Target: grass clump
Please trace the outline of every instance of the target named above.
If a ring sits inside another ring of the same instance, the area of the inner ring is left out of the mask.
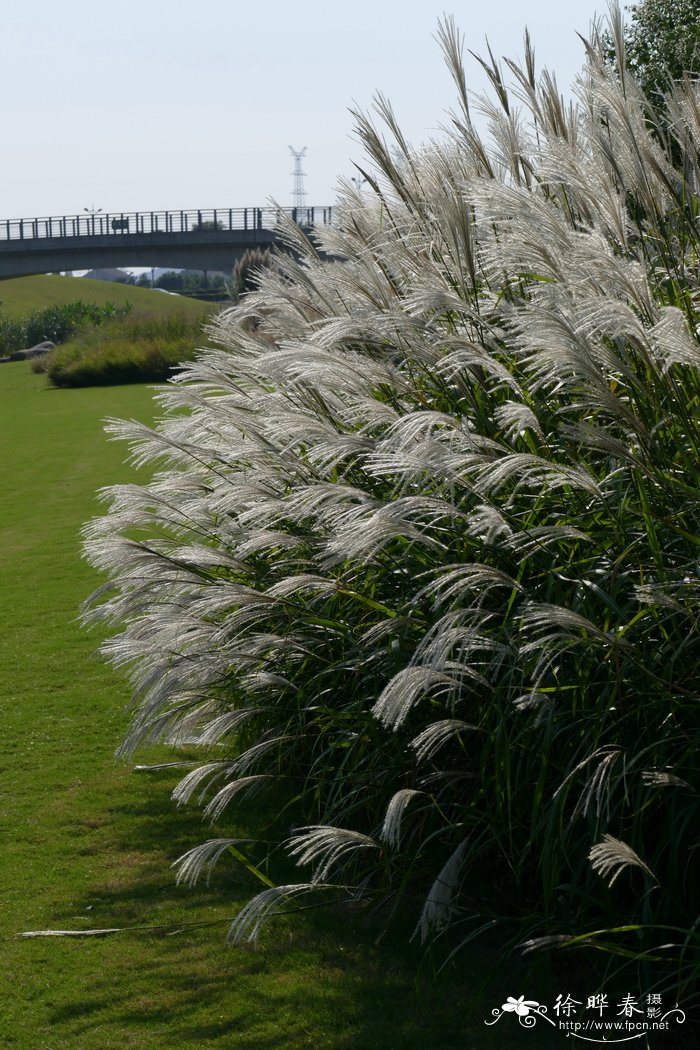
[[[119,384],[167,379],[180,363],[191,358],[201,336],[201,320],[177,312],[166,316],[142,315],[112,321],[98,327],[84,328],[69,342],[58,348],[37,364],[36,369],[47,372],[50,382],[56,387],[71,387]]]
[[[272,252],[268,249],[253,248],[246,250],[234,265],[232,273],[231,288],[231,299],[236,302],[249,291],[257,286],[259,272],[273,264]]]
[[[457,30],[448,20],[439,35],[459,93],[448,141],[416,152],[407,145],[385,99],[376,101],[401,161],[364,114],[356,118],[370,161],[363,195],[346,185],[337,227],[323,233],[324,258],[290,225],[291,254],[259,276],[259,287],[211,326],[221,348],[202,352],[160,397],[168,413],[154,429],[116,422],[109,429],[133,443],[135,461],[161,466],[151,485],[113,488],[108,513],[87,528],[88,557],[111,578],[93,614],[120,626],[104,653],[131,670],[138,706],[123,752],[158,739],[198,746],[202,757],[173,792],[178,803],[196,799],[219,825],[259,792],[284,789],[292,831],[285,846],[301,870],[290,884],[269,886],[238,914],[230,936],[244,942],[285,902],[343,894],[409,913],[422,940],[453,945],[500,921],[534,943],[585,944],[640,961],[640,984],[686,994],[697,974],[699,763],[700,353],[697,334],[700,111],[694,82],[677,84],[666,104],[676,120],[660,134],[652,99],[605,63],[603,42],[592,39],[576,106],[565,108],[550,77],[537,77],[528,41],[524,66],[508,63],[518,85],[516,106],[497,62],[485,63],[496,97],[479,102],[489,119],[488,145],[472,122]],[[217,836],[181,856],[181,879],[193,883],[227,852]]]
[[[79,300],[34,311],[24,316],[16,317],[0,315],[0,351],[6,354],[47,341],[62,343],[80,330],[90,326],[98,326],[109,320],[119,319],[128,315],[132,307],[128,302],[118,307],[110,302],[100,305],[83,302]]]

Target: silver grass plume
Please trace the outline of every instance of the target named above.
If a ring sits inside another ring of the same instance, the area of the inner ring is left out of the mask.
[[[628,867],[636,867],[647,873],[653,879],[653,874],[648,867],[630,846],[611,835],[605,834],[601,842],[592,847],[589,855],[594,871],[604,878],[610,876],[608,885],[612,886],[620,874]]]

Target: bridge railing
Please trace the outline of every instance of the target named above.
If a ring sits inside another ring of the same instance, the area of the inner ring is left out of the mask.
[[[284,215],[304,228],[332,223],[332,207],[277,208],[273,207],[252,208],[107,213],[99,212],[67,216],[0,220],[0,241],[51,239],[104,236],[122,236],[126,234],[158,234],[268,230],[274,229]]]

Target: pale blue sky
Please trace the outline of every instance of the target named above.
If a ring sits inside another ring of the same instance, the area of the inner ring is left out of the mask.
[[[443,12],[453,13],[471,49],[483,53],[486,35],[496,55],[520,55],[525,24],[530,29],[539,63],[553,69],[563,90],[571,83],[583,61],[583,47],[576,33],[587,35],[592,18],[606,9],[605,0],[556,0],[522,5],[513,0],[455,3],[448,0],[352,0],[343,4],[318,0],[121,0],[115,5],[93,0],[25,0],[4,4],[0,18],[0,118],[4,155],[0,169],[0,218],[71,214],[93,205],[110,211],[239,207],[263,204],[270,198],[291,205],[293,159],[287,146],[308,147],[304,163],[307,204],[332,204],[338,175],[353,175],[352,159],[361,159],[348,110],[353,103],[367,109],[376,90],[381,90],[393,103],[407,138],[415,144],[434,136],[455,96],[433,33]],[[484,87],[474,60],[467,64],[475,90]]]

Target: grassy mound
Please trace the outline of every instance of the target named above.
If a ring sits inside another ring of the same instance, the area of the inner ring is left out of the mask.
[[[104,306],[110,303],[118,307],[131,304],[133,313],[145,312],[152,315],[166,316],[176,312],[192,318],[204,318],[209,308],[201,302],[182,296],[171,296],[152,290],[119,283],[53,275],[36,276],[16,278],[0,281],[0,314],[14,319],[53,305],[58,306],[77,301],[93,303],[99,306]]]
[[[212,306],[183,296],[173,296],[146,289],[109,282],[48,276],[10,280],[0,283],[0,349],[5,355],[48,339],[62,345],[50,356],[36,359],[33,366],[36,372],[47,372],[52,383],[57,386],[106,385],[167,379],[180,361],[190,359],[201,338],[201,326],[212,311]]]

